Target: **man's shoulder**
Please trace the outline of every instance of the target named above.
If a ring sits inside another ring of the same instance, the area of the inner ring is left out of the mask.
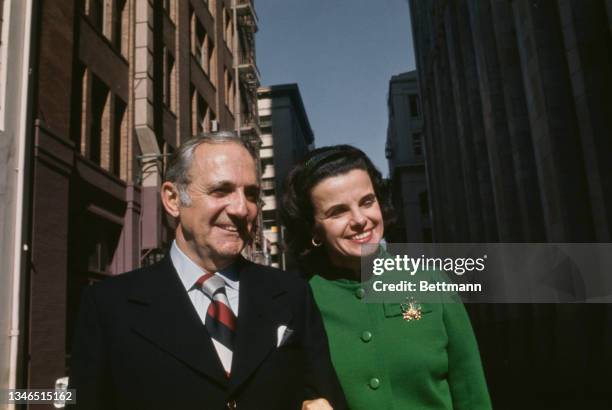
[[[285,271],[274,267],[258,264],[253,262],[247,261],[248,270],[251,270],[258,275],[258,279],[273,282],[282,287],[293,289],[301,289],[307,286],[307,282],[298,272],[293,270]]]
[[[162,260],[163,261],[148,266],[139,268],[107,278],[92,285],[92,292],[100,297],[119,297],[124,295],[132,289],[137,288],[150,281],[163,270],[168,268],[168,261]]]

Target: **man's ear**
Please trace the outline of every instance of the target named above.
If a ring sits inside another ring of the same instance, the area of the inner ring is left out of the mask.
[[[161,186],[161,190],[160,194],[162,203],[167,213],[171,216],[175,218],[179,217],[180,203],[180,196],[177,188],[172,182],[166,181]]]

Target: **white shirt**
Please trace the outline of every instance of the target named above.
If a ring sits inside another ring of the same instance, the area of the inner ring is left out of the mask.
[[[184,253],[180,249],[174,240],[170,252],[171,260],[186,290],[191,301],[203,324],[205,323],[206,315],[211,299],[202,291],[198,288],[194,286],[198,279],[207,272],[196,264]],[[239,282],[238,273],[235,268],[237,264],[233,264],[216,273],[226,282],[226,292],[230,306],[236,317],[238,316],[239,298]]]

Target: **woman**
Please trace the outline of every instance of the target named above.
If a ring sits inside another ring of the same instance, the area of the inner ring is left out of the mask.
[[[346,145],[315,149],[291,171],[286,182],[282,210],[289,237],[289,245],[304,272],[308,275],[315,299],[321,311],[329,340],[332,359],[351,409],[457,409],[475,410],[491,408],[477,346],[467,314],[462,304],[422,304],[417,320],[405,321],[401,304],[384,303],[380,304],[362,303],[364,292],[359,281],[362,244],[378,244],[383,239],[385,226],[392,222],[391,210],[380,173],[362,151]]]

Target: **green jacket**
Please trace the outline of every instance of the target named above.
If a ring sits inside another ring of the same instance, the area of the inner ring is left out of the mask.
[[[481,364],[477,344],[463,304],[422,304],[422,319],[414,321],[405,321],[399,304],[375,304],[362,302],[363,293],[360,283],[345,279],[327,280],[315,274],[310,281],[314,296],[322,315],[328,336],[333,363],[351,409],[433,410],[438,409],[473,410],[492,409]]]

